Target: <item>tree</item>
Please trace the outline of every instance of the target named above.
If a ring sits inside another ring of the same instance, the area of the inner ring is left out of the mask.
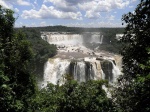
[[[150,110],[150,59],[150,10],[150,0],[141,0],[141,2],[137,7],[133,13],[129,12],[130,13],[123,15],[123,20],[127,25],[125,29],[125,32],[124,36],[121,40],[125,45],[124,49],[122,50],[123,60],[123,73],[124,75],[120,77],[119,82],[119,86],[116,91],[115,98],[117,98],[116,102],[118,106],[124,112],[137,112],[135,111],[142,112],[149,112]]]
[[[33,106],[31,107],[34,107],[35,111],[50,112],[115,112],[113,103],[111,99],[107,97],[106,93],[102,88],[103,85],[107,85],[107,83],[106,82],[101,80],[99,81],[93,81],[83,82],[79,84],[78,82],[73,80],[70,80],[65,83],[65,84],[60,86],[58,85],[48,84],[48,86],[39,91],[39,92],[36,97],[33,101]]]
[[[43,67],[48,58],[50,58],[54,56],[54,54],[55,56],[57,52],[57,48],[56,45],[50,44],[46,41],[41,38],[41,35],[40,30],[41,30],[43,29],[39,29],[35,27],[34,28],[24,27],[22,28],[15,28],[15,30],[16,32],[21,31],[26,35],[24,36],[28,38],[26,39],[31,43],[31,47],[33,51],[34,57],[33,55],[32,65],[32,69],[34,69],[34,74],[36,74],[37,81],[38,80],[42,80],[43,78],[43,71],[44,73],[43,69],[40,68],[44,68]]]
[[[15,35],[13,26],[14,26],[15,19],[13,16],[13,11],[12,11],[8,9],[3,9],[0,5],[0,111],[4,112],[11,111],[19,112],[22,111],[27,111],[27,110],[29,103],[30,98],[35,91],[35,87],[33,78],[31,72],[29,68],[30,59],[32,58],[32,51],[30,45],[28,41],[26,41],[25,37],[22,32],[16,33]]]

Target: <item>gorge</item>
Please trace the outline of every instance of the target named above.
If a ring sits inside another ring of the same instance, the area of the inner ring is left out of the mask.
[[[79,82],[85,82],[89,80],[97,80],[104,79],[108,80],[108,82],[112,84],[112,83],[116,82],[117,77],[121,74],[121,57],[122,56],[111,53],[104,51],[100,51],[99,48],[103,42],[103,35],[100,34],[102,33],[96,32],[91,32],[93,33],[87,32],[82,33],[84,34],[73,34],[66,32],[60,32],[62,33],[56,32],[41,32],[41,38],[48,42],[50,44],[55,44],[57,47],[58,52],[56,56],[52,58],[49,58],[47,62],[45,63],[44,70],[43,80],[40,85],[42,86],[40,87],[44,87],[49,83],[58,84],[63,85],[66,79],[67,78],[65,78],[67,74],[73,79],[78,81]],[[92,46],[93,45],[97,45],[89,49],[88,45]]]

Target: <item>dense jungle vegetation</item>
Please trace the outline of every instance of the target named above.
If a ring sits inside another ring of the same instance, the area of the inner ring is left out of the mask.
[[[84,83],[79,84],[70,77],[71,76],[66,75],[67,82],[62,86],[50,84],[46,88],[39,90],[36,83],[35,78],[34,70],[31,66],[34,60],[43,60],[47,58],[46,53],[48,53],[48,57],[55,55],[56,51],[54,45],[50,45],[40,39],[37,31],[31,28],[26,28],[19,30],[14,29],[14,25],[15,19],[13,16],[13,10],[5,9],[0,6],[0,111],[3,112],[71,112],[114,112],[150,112],[150,73],[150,18],[150,0],[141,0],[141,3],[137,7],[134,14],[130,12],[127,14],[123,15],[123,20],[126,24],[125,33],[124,37],[119,41],[124,44],[124,48],[122,49],[121,53],[123,57],[123,75],[118,80],[118,86],[111,88],[112,96],[111,98],[107,97],[106,93],[102,88],[103,85],[109,87],[108,83],[102,80],[98,81],[91,81]],[[47,49],[48,47],[48,51],[41,52],[41,49]],[[33,37],[32,39],[29,37]]]
[[[38,79],[36,80],[42,80],[44,67],[45,62],[49,59],[47,58],[54,57],[52,56],[56,55],[57,51],[57,49],[55,45],[50,44],[42,39],[41,36],[40,30],[39,30],[35,28],[28,28],[22,27],[24,28],[15,28],[15,32],[17,33],[18,32],[22,32],[25,36],[27,41],[29,41],[31,45],[31,49],[33,50],[33,56],[32,61],[31,59],[32,64],[31,68],[35,70],[33,71],[34,73]]]

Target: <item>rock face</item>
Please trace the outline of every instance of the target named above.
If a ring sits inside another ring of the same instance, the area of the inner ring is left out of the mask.
[[[56,44],[58,49],[58,53],[55,57],[50,59],[45,63],[42,87],[44,87],[48,84],[46,83],[60,84],[60,85],[64,83],[66,79],[65,77],[69,74],[72,79],[76,80],[80,83],[81,82],[85,82],[89,80],[96,80],[105,79],[109,81],[109,83],[112,83],[116,81],[117,77],[121,74],[120,70],[121,62],[121,56],[120,56],[106,52],[102,52],[94,50],[89,49],[82,45],[83,39],[82,35],[76,34],[69,34],[69,37],[67,33],[63,34],[52,34],[47,33],[47,37],[45,33],[44,35],[46,36],[42,36],[43,39],[47,41],[51,44]],[[93,37],[95,36],[89,35],[92,37],[88,37],[87,41],[85,42],[92,42],[93,38],[97,38],[97,36]],[[74,45],[71,42],[75,42],[75,39],[82,43]],[[71,40],[69,44],[64,43],[69,40]]]

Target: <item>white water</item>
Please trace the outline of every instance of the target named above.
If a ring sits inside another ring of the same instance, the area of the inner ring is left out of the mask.
[[[43,32],[42,36],[40,37],[45,40],[51,44],[62,45],[82,45],[83,43],[87,41],[87,37],[88,38],[88,42],[93,43],[98,43],[102,44],[103,40],[103,35],[100,35],[100,33],[93,33],[77,34],[66,34],[68,33],[62,34],[46,33]]]
[[[77,62],[75,66],[74,67],[74,72],[73,76],[74,74],[74,79],[78,81],[79,82],[85,82],[86,80],[85,81],[86,76],[85,69],[85,63],[81,62]],[[81,76],[81,74],[82,74],[82,75]]]
[[[65,82],[65,78],[64,77],[66,76],[64,76],[67,72],[68,74],[68,69],[70,62],[66,60],[62,60],[58,58],[56,59],[49,59],[45,65],[44,70],[44,80],[43,85],[44,83],[43,87],[44,86],[48,83],[49,83],[58,84],[56,83],[63,84]]]
[[[47,33],[43,33],[41,37],[45,40],[51,44],[56,44],[59,49],[58,48],[58,53],[53,59],[49,59],[46,63],[44,69],[44,79],[42,83],[42,87],[44,87],[48,84],[46,83],[60,84],[60,85],[65,83],[65,75],[68,74],[73,76],[73,78],[79,82],[85,82],[89,80],[97,80],[106,79],[111,83],[113,83],[117,81],[117,77],[121,74],[120,70],[121,66],[120,62],[121,60],[120,56],[117,56],[109,53],[101,52],[97,52],[93,50],[86,48],[83,44],[84,41],[91,43],[98,43],[102,44],[103,42],[103,35],[99,35],[101,34],[99,33],[90,34],[90,36],[87,40],[89,41],[86,41],[86,35],[76,34],[59,34]],[[115,61],[116,65],[115,65],[113,61]],[[72,61],[74,62],[71,66]],[[64,47],[59,47],[62,46]],[[98,60],[96,59],[99,58]],[[105,63],[107,64],[102,64]]]
[[[121,76],[121,72],[119,68],[120,67],[117,67],[111,60],[111,62],[113,66],[112,73],[114,74],[113,77],[113,82],[116,82],[118,77],[119,77],[120,74]]]
[[[64,84],[65,80],[65,75],[68,74],[73,75],[73,79],[78,81],[79,82],[86,82],[88,80],[94,80],[107,79],[105,76],[105,74],[102,68],[103,65],[101,64],[106,60],[101,61],[95,60],[94,59],[90,60],[91,59],[84,61],[78,61],[78,60],[71,66],[70,65],[72,61],[69,59],[64,59],[56,58],[54,59],[49,59],[45,65],[44,76],[43,87],[44,87],[48,84],[46,83],[60,84],[60,85]],[[111,66],[114,68],[106,68],[112,70],[112,73],[113,75],[111,80],[110,77],[108,77],[110,82],[111,83],[115,82],[117,78],[121,73],[118,67],[114,64],[112,60],[109,60],[109,63],[113,65]],[[70,70],[72,66],[73,72],[72,70],[70,74],[70,71]],[[86,63],[88,63],[88,66],[90,67],[87,67]]]

